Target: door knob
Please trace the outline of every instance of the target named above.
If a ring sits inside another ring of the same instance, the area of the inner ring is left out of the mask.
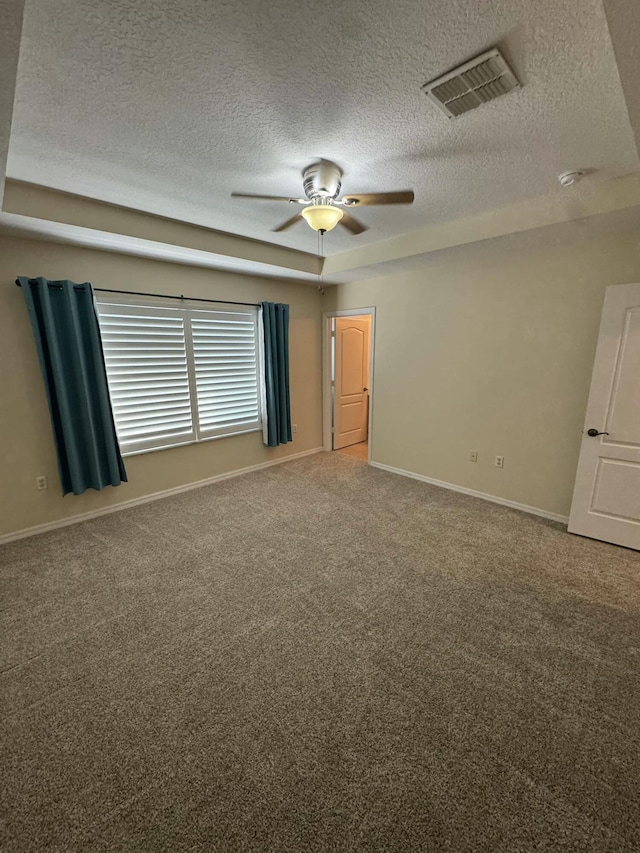
[[[587,435],[591,437],[596,437],[600,435],[609,435],[609,432],[599,431],[595,428],[591,428],[587,430]]]
[[[363,390],[363,392],[368,392],[369,389],[366,387],[364,387]]]

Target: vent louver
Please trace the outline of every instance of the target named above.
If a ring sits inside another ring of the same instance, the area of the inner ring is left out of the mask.
[[[450,118],[455,118],[517,88],[520,84],[498,49],[494,48],[480,55],[437,79],[423,85],[422,89],[429,99]]]

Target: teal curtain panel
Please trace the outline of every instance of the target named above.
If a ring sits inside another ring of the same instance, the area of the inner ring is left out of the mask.
[[[267,427],[264,431],[264,442],[272,448],[292,441],[289,377],[289,305],[279,303],[261,302],[264,339],[264,368]]]
[[[98,490],[110,485],[115,487],[127,479],[118,443],[109,394],[99,326],[91,283],[75,284],[70,281],[49,281],[44,278],[19,277],[17,281],[23,292],[32,326],[48,400],[63,495],[71,493],[78,495],[90,488]]]

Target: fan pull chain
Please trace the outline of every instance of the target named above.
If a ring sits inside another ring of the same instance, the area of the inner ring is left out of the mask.
[[[323,278],[323,244],[324,230],[317,230],[317,246],[318,244],[317,252],[320,265],[319,279],[318,290],[322,296],[324,295]]]

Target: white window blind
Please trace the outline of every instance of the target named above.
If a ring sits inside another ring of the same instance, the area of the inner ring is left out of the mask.
[[[230,312],[122,304],[99,301],[98,311],[109,386],[118,437],[123,453],[132,453],[260,429],[261,419],[258,375],[259,361],[257,326],[257,310]]]
[[[199,429],[203,436],[260,427],[258,384],[258,360],[256,326],[256,314],[191,311],[190,319],[194,360]]]

